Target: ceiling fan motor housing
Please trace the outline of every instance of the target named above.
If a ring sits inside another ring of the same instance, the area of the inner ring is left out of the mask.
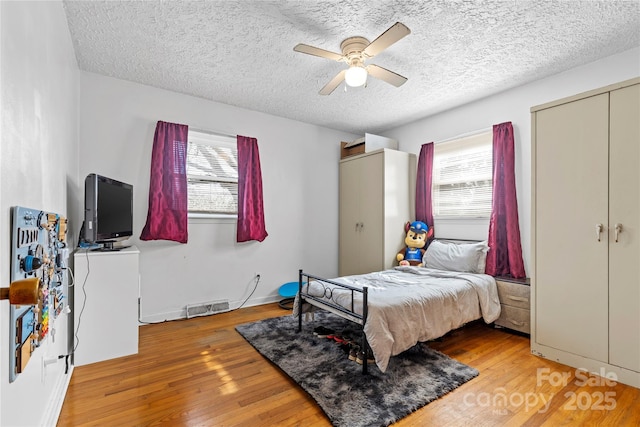
[[[362,66],[365,58],[362,52],[370,43],[366,38],[357,36],[358,37],[351,37],[343,40],[340,46],[342,53],[346,60],[349,65],[358,65]]]

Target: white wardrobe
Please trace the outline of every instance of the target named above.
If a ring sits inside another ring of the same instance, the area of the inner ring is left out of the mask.
[[[389,149],[382,149],[372,152],[346,158],[340,161],[339,170],[339,276],[372,272],[390,268],[395,265],[395,256],[404,246],[404,223],[414,220],[415,203],[416,155]]]
[[[621,382],[640,388],[640,78],[625,82],[532,108],[532,226],[533,248],[531,353],[575,367],[616,378]]]

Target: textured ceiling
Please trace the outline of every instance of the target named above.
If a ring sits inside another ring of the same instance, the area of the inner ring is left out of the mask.
[[[64,5],[80,69],[263,112],[358,134],[378,132],[635,47],[640,45],[640,0],[615,1],[571,0],[554,1],[526,0],[497,1],[441,0],[416,1],[360,0],[318,1],[65,1]],[[370,77],[366,87],[346,90],[341,86],[328,96],[319,96],[318,91],[346,65],[335,61],[294,52],[292,47],[301,43],[340,53],[340,42],[347,37],[363,36],[372,41],[398,20],[410,28],[412,33],[367,62],[387,68],[408,78],[408,82],[398,88]]]

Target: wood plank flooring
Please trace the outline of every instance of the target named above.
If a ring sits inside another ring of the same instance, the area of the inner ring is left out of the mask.
[[[140,326],[139,354],[75,368],[57,426],[304,426],[331,426],[329,421],[314,401],[292,381],[258,353],[233,329],[237,324],[290,314],[273,303],[212,316]],[[393,426],[544,426],[581,425],[640,426],[640,390],[623,384],[610,385],[586,384],[573,368],[533,356],[529,353],[529,338],[474,322],[429,345],[479,370],[479,376],[450,393],[399,421]]]

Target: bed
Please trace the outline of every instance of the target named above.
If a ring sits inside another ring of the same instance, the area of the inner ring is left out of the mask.
[[[298,330],[302,330],[303,318],[319,310],[325,310],[358,324],[363,330],[362,349],[370,349],[381,372],[385,372],[392,356],[399,354],[418,343],[435,339],[474,320],[482,319],[488,324],[493,322],[500,316],[500,306],[495,279],[483,273],[488,249],[485,242],[466,243],[435,240],[430,244],[423,258],[424,267],[416,266],[401,266],[386,270],[366,274],[326,279],[299,270],[299,291],[294,302],[294,316],[298,317]],[[367,362],[363,366],[363,372],[367,373]]]

